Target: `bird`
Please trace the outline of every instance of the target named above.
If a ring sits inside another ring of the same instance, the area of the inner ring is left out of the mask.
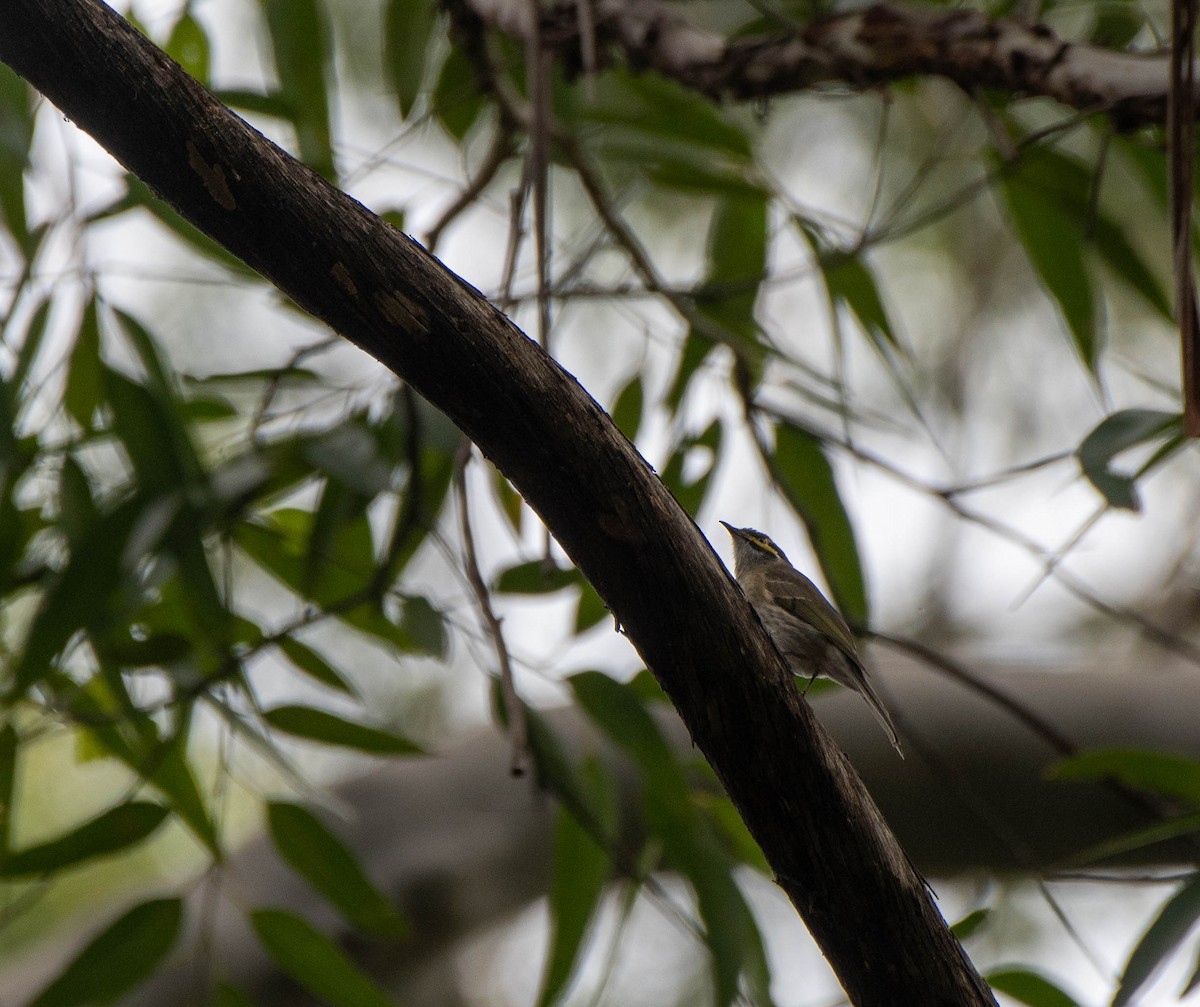
[[[751,528],[739,528],[721,520],[733,540],[735,578],[779,651],[794,674],[811,679],[818,675],[823,675],[861,695],[887,734],[893,746],[903,759],[903,753],[893,719],[872,686],[850,630],[842,615],[822,594],[813,582],[790,563],[783,551],[768,535]]]

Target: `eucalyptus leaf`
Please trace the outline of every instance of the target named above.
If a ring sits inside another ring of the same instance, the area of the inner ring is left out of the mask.
[[[0,877],[11,878],[46,875],[94,858],[122,851],[142,841],[155,832],[168,816],[168,810],[160,805],[141,801],[135,801],[110,809],[62,836],[22,850],[14,851],[0,857]]]
[[[428,61],[436,48],[433,44],[438,11],[436,0],[388,0],[385,10],[385,63],[399,107],[401,118],[407,119],[417,98],[421,93]]]
[[[1130,955],[1119,981],[1117,990],[1112,1002],[1112,1007],[1123,1007],[1136,1002],[1136,996],[1162,965],[1179,947],[1200,918],[1200,876],[1194,876],[1176,891],[1163,905],[1158,915],[1143,935]]]
[[[1179,434],[1182,429],[1182,418],[1179,414],[1147,409],[1130,409],[1114,413],[1107,417],[1089,433],[1076,451],[1076,456],[1083,474],[1113,507],[1135,511],[1141,510],[1135,478],[1115,471],[1111,465],[1116,456],[1128,449],[1147,442]]]
[[[289,912],[273,909],[260,909],[250,913],[250,922],[260,942],[279,967],[302,986],[333,1007],[393,1007],[392,1001],[364,974],[359,970],[336,944],[305,920]]]
[[[1061,990],[1058,986],[1031,970],[1019,968],[1011,968],[989,972],[987,979],[994,989],[1029,1007],[1080,1007],[1077,1001]]]
[[[595,918],[610,870],[610,855],[592,833],[565,808],[560,808],[554,842],[554,864],[547,902],[550,915],[550,940],[537,1007],[549,1007],[562,1001],[579,967],[585,946],[584,939]],[[616,822],[616,804],[611,785],[598,764],[589,762],[580,777],[588,787],[591,808],[604,808],[604,828],[612,830]]]
[[[183,916],[183,904],[179,898],[166,898],[143,902],[122,915],[88,944],[28,1007],[91,1007],[118,1003],[123,996],[147,978],[165,958],[176,942]]]
[[[805,525],[812,546],[838,607],[850,622],[864,626],[869,620],[866,586],[855,534],[835,480],[832,468],[816,437],[796,426],[783,423],[776,427],[774,450],[770,457],[771,469],[779,488]]]
[[[275,846],[285,860],[351,923],[363,932],[382,938],[396,940],[406,936],[407,927],[397,910],[370,881],[355,856],[327,826],[306,809],[298,805],[284,802],[271,802],[267,805],[269,830]]]
[[[291,663],[311,678],[325,686],[350,695],[357,695],[356,691],[346,678],[314,650],[291,637],[286,637],[278,641],[278,645]]]
[[[553,593],[578,584],[582,578],[578,571],[573,567],[558,567],[539,559],[521,563],[502,571],[496,581],[495,590],[499,593],[528,595]]]
[[[389,755],[421,754],[422,749],[410,740],[388,731],[347,720],[329,712],[299,705],[286,705],[264,711],[263,718],[270,726],[292,736],[333,746],[349,748],[372,754]]]
[[[260,0],[264,11],[281,90],[292,111],[291,119],[296,129],[301,159],[325,178],[336,181],[326,79],[331,59],[325,11],[315,0]]]

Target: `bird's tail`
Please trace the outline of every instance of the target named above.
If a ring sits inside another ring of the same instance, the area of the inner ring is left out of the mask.
[[[900,756],[904,759],[904,754],[900,744],[897,729],[889,712],[872,686],[863,669],[855,669],[860,672],[853,687],[862,695],[874,715],[888,735],[892,745]]]

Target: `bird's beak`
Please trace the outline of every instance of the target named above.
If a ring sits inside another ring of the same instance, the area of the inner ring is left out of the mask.
[[[731,536],[736,536],[737,532],[736,528],[728,523],[722,520],[718,521],[727,529]]]

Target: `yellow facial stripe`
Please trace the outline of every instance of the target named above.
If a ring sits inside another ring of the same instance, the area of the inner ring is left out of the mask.
[[[783,554],[779,547],[767,536],[761,533],[755,533],[750,537],[754,544],[777,558],[783,558]]]

